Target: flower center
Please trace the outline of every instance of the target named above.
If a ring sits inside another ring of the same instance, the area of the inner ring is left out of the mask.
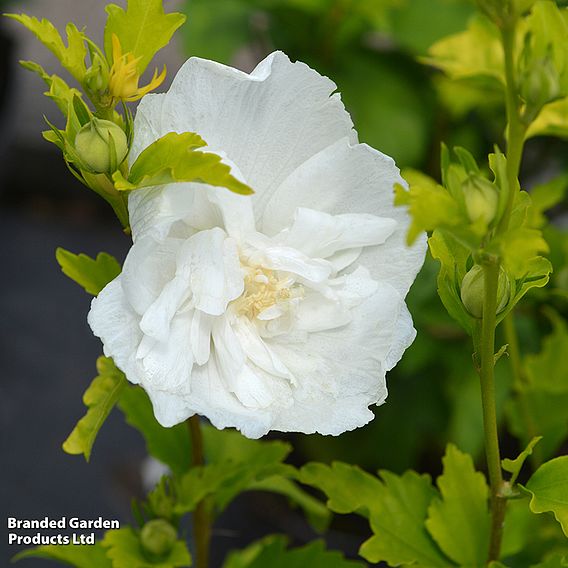
[[[243,261],[242,267],[245,272],[244,281],[244,293],[232,303],[237,315],[244,315],[250,319],[256,318],[264,311],[273,306],[289,303],[290,300],[303,297],[304,293],[301,285],[295,284],[292,278],[281,278],[275,271],[259,266],[252,266]]]

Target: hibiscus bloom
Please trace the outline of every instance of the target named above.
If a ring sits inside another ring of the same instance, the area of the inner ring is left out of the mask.
[[[395,365],[416,335],[404,299],[424,259],[424,238],[411,248],[404,245],[409,219],[405,210],[393,207],[393,184],[403,182],[392,159],[359,142],[333,82],[300,62],[292,63],[280,51],[267,57],[250,75],[210,61],[192,58],[180,70],[167,94],[145,96],[137,111],[131,160],[158,138],[169,132],[198,132],[232,169],[233,174],[256,190],[253,196],[238,196],[225,189],[190,183],[171,184],[133,192],[128,199],[133,241],[121,274],[94,299],[88,320],[95,334],[103,340],[104,350],[133,383],[140,384],[150,396],[158,422],[170,427],[197,413],[206,416],[217,428],[234,427],[253,439],[273,430],[336,435],[363,425],[374,417],[368,405],[383,403],[387,395],[385,373]]]

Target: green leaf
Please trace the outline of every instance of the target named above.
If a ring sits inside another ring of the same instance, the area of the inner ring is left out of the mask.
[[[76,282],[85,289],[88,293],[96,296],[106,285],[120,274],[121,268],[117,260],[112,256],[106,253],[102,252],[94,259],[83,253],[77,255],[60,247],[56,251],[56,259],[65,275]]]
[[[122,390],[126,384],[126,377],[114,364],[111,358],[99,357],[97,361],[97,369],[99,374],[92,382],[83,397],[83,402],[88,409],[86,414],[77,424],[63,445],[64,451],[70,454],[84,454],[86,460],[89,461],[92,448],[99,431],[119,397]]]
[[[431,535],[448,557],[462,566],[480,567],[485,566],[487,560],[490,529],[490,517],[488,507],[488,488],[484,475],[475,471],[471,456],[461,452],[454,446],[449,444],[443,459],[444,472],[436,481],[442,497],[434,499],[429,508],[426,526]]]
[[[164,14],[163,0],[128,0],[126,11],[120,6],[113,4],[107,5],[106,9],[108,17],[105,29],[105,50],[111,64],[112,37],[113,33],[119,38],[123,53],[132,53],[135,58],[140,58],[137,69],[141,75],[157,52],[167,45],[175,32],[185,21],[186,17],[179,13]]]
[[[86,36],[71,23],[67,25],[66,30],[68,42],[68,46],[65,46],[60,34],[51,22],[46,19],[39,20],[24,14],[19,15],[15,14],[8,14],[7,16],[19,22],[34,34],[59,60],[64,68],[68,70],[75,79],[80,83],[82,82],[86,73],[86,69],[85,60],[87,53],[85,42]]]
[[[36,73],[42,78],[49,88],[45,95],[53,100],[64,116],[67,117],[69,113],[69,105],[72,104],[74,97],[82,97],[81,91],[70,87],[63,79],[56,75],[50,75],[38,64],[32,61],[20,61],[20,64],[26,69]]]
[[[564,533],[568,538],[568,456],[562,456],[544,463],[532,476],[527,483],[525,488],[532,496],[530,502],[530,508],[533,513],[537,513],[552,512],[562,527]]]
[[[429,57],[423,59],[424,62],[442,69],[451,79],[459,79],[484,78],[504,84],[504,60],[498,28],[487,18],[478,14],[471,19],[466,31],[446,37],[433,45],[429,51]]]
[[[112,568],[176,568],[187,567],[191,565],[191,558],[185,542],[180,540],[176,541],[172,549],[166,557],[160,560],[150,561],[144,553],[138,536],[131,527],[127,527],[116,530],[107,531],[101,545],[108,549],[107,555],[112,559]]]
[[[513,486],[517,478],[524,463],[529,456],[532,455],[534,446],[542,439],[542,436],[537,436],[532,438],[532,439],[523,451],[513,460],[506,458],[501,461],[502,468],[506,471],[512,474],[510,482]]]
[[[412,223],[407,236],[407,243],[411,245],[423,231],[432,231],[440,227],[450,227],[469,223],[463,217],[459,205],[446,189],[427,176],[416,171],[406,170],[404,175],[410,186],[408,191],[400,185],[395,185],[395,205],[406,206],[412,219]]]
[[[565,363],[565,355],[568,351],[568,325],[562,317],[549,309],[547,313],[553,325],[552,333],[544,338],[540,353],[527,355],[524,361],[525,371],[530,384],[538,385],[540,389],[559,394],[568,392],[568,368]]]
[[[185,423],[169,428],[162,427],[155,419],[151,403],[145,391],[140,386],[129,386],[122,391],[118,405],[125,416],[126,422],[140,432],[145,440],[148,453],[158,460],[170,467],[174,474],[180,474],[188,470],[191,466],[191,444],[188,429]]]
[[[328,527],[331,520],[331,514],[327,507],[320,501],[303,490],[293,481],[282,476],[274,475],[258,481],[254,481],[246,487],[248,491],[267,491],[283,495],[289,499],[291,503],[295,504],[302,508],[306,517],[312,526],[319,532],[324,532]]]
[[[568,174],[563,174],[546,183],[535,186],[531,189],[530,193],[532,205],[529,212],[530,216],[529,224],[534,227],[543,227],[547,222],[544,212],[561,203],[565,196],[568,188]]]
[[[312,463],[301,469],[301,481],[318,488],[328,496],[328,507],[335,512],[344,514],[354,512],[369,518],[374,535],[361,546],[360,553],[367,561],[374,562],[385,561],[392,565],[409,564],[417,563],[422,566],[437,567],[444,567],[452,565],[439,550],[424,527],[428,507],[436,494],[429,477],[410,471],[401,476],[385,471],[380,472],[382,481],[364,472],[357,467],[336,462],[330,467],[322,464]]]
[[[237,193],[247,195],[252,193],[252,189],[232,176],[228,165],[223,164],[220,157],[215,154],[195,150],[205,146],[206,142],[197,134],[187,132],[182,134],[171,133],[165,135],[146,148],[138,157],[132,166],[127,180],[118,171],[113,176],[117,190],[131,190],[177,182],[198,182],[227,188]]]
[[[534,121],[532,122],[527,131],[526,139],[537,136],[552,136],[566,139],[568,136],[568,96],[559,100],[550,103],[544,106],[542,110]]]
[[[363,568],[364,564],[354,561],[346,560],[339,551],[325,551],[325,544],[321,541],[314,541],[304,547],[286,550],[286,538],[282,536],[269,536],[243,550],[230,553],[222,568],[349,568]]]
[[[98,568],[112,568],[111,560],[106,555],[106,551],[100,543],[94,545],[84,546],[79,546],[71,544],[67,545],[49,545],[41,546],[18,553],[13,557],[12,562],[28,558],[40,558],[57,561],[78,568],[92,568],[95,566]]]
[[[465,308],[461,300],[460,291],[461,283],[467,272],[467,261],[470,255],[469,250],[450,235],[437,229],[428,240],[429,248],[433,258],[440,262],[440,268],[437,280],[439,297],[450,315],[471,335],[474,327],[474,320]]]

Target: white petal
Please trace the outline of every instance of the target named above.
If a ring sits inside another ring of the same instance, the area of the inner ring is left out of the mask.
[[[139,383],[141,379],[134,356],[142,335],[138,325],[139,318],[127,302],[122,288],[120,275],[107,285],[92,302],[90,311],[88,315],[88,322],[94,334],[102,340],[105,355],[113,358],[115,363],[126,375],[130,382]]]
[[[177,277],[184,279],[190,284],[193,295],[193,303],[196,308],[211,315],[219,315],[225,312],[228,303],[242,294],[244,282],[236,245],[233,239],[228,238],[222,229],[216,228],[210,230],[197,233],[186,241],[179,250]]]
[[[286,245],[297,249],[312,257],[321,258],[327,258],[340,251],[381,244],[385,242],[395,230],[397,222],[393,219],[364,214],[354,214],[332,215],[306,208],[297,208],[292,226],[276,236],[276,239]]]
[[[425,238],[421,238],[413,247],[407,247],[405,241],[410,220],[405,208],[394,207],[394,183],[404,183],[392,159],[364,144],[352,144],[348,138],[344,138],[298,167],[281,185],[267,204],[260,221],[257,225],[258,230],[268,235],[274,235],[291,225],[298,207],[310,208],[333,215],[344,214],[370,214],[394,220],[398,223],[395,230],[383,245],[364,247],[358,262],[368,267],[375,280],[389,282],[404,298],[423,262],[426,247]]]
[[[191,325],[191,346],[195,360],[198,365],[204,365],[208,360],[210,355],[211,337],[211,332],[214,320],[214,317],[204,313],[199,310],[194,310]]]
[[[121,275],[122,286],[127,299],[130,304],[138,314],[143,315],[152,303],[158,298],[164,285],[174,277],[176,267],[175,260],[176,251],[180,244],[178,240],[168,239],[161,243],[156,242],[152,237],[144,237],[133,244],[125,260]]]

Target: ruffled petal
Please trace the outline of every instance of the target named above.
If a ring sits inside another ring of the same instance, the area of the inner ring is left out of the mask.
[[[392,159],[364,144],[352,144],[349,138],[344,138],[303,163],[280,185],[262,211],[256,229],[267,235],[275,235],[293,224],[296,212],[299,207],[314,209],[333,215],[352,214],[370,214],[396,221],[396,228],[383,244],[365,247],[357,261],[367,267],[375,280],[389,282],[404,298],[422,265],[426,248],[425,237],[421,237],[414,246],[408,247],[405,240],[410,222],[409,216],[404,208],[394,206],[394,183],[404,183]]]

